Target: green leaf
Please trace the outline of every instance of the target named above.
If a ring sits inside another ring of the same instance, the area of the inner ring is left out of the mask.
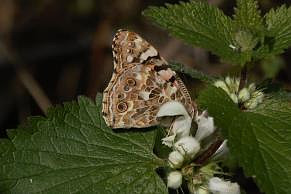
[[[158,128],[155,142],[156,142],[154,149],[154,153],[160,158],[164,159],[168,159],[170,152],[172,152],[172,149],[162,143],[163,142],[162,139],[167,136],[168,132],[163,128]]]
[[[247,62],[251,61],[253,57],[257,57],[255,55],[258,51],[254,52],[255,48],[258,44],[263,38],[264,25],[263,20],[260,14],[261,14],[259,9],[258,8],[258,2],[254,0],[237,0],[237,6],[235,9],[234,19],[235,27],[235,38],[236,42],[235,46],[239,48],[241,52],[245,57]]]
[[[238,27],[241,28],[248,29],[252,31],[261,31],[263,27],[263,22],[260,11],[258,8],[258,2],[254,0],[237,0],[237,6],[235,9],[234,21],[236,22]]]
[[[7,139],[0,139],[0,165],[2,166],[9,161],[8,160],[10,153],[14,151],[15,149],[12,143]],[[1,192],[6,189],[12,187],[16,184],[16,180],[6,179],[7,180],[2,180],[2,177],[0,180],[0,192]]]
[[[234,27],[232,19],[224,14],[222,11],[215,7],[204,2],[196,1],[192,1],[187,3],[173,4],[175,5],[166,4],[166,7],[150,7],[143,12],[143,14],[153,20],[157,24],[163,28],[168,30],[172,35],[176,36],[193,45],[204,48],[221,57],[222,59],[235,64],[243,64],[249,59],[231,46],[235,44],[234,36],[233,38]]]
[[[235,64],[245,65],[246,63],[264,58],[268,56],[276,55],[281,53],[291,45],[291,8],[284,5],[275,10],[273,9],[262,18],[258,6],[258,2],[254,0],[238,0],[233,19],[225,15],[222,11],[215,7],[204,2],[198,1],[183,2],[174,5],[168,4],[164,7],[150,7],[142,13],[151,19],[157,24],[168,31],[173,35],[181,39],[190,44],[206,49],[219,56],[223,60]]]
[[[267,38],[268,38],[266,43],[268,44],[270,51],[270,53],[274,55],[279,54],[281,54],[284,50],[285,49],[291,46],[291,7],[288,8],[284,5],[279,8],[275,10],[273,9],[265,15],[267,28]]]
[[[194,79],[197,79],[206,83],[208,83],[210,84],[215,82],[218,78],[215,78],[209,75],[205,74],[202,72],[186,66],[179,63],[170,63],[171,69],[177,72],[183,73],[189,76]]]
[[[222,129],[223,134],[228,140],[228,144],[232,153],[237,159],[240,166],[242,166],[247,176],[252,176],[263,191],[272,194],[286,194],[291,193],[291,120],[291,95],[285,95],[278,94],[266,97],[263,103],[258,108],[251,112],[243,112],[237,107],[223,90],[214,87],[210,87],[199,95],[198,103],[201,107],[208,110],[210,115],[215,118],[215,124]]]
[[[252,51],[256,45],[258,41],[257,41],[256,37],[251,34],[250,32],[242,31],[238,31],[235,35],[235,39],[237,44],[242,52],[247,52]],[[251,60],[251,55],[252,53],[250,52],[249,55],[249,60]]]
[[[163,160],[157,158],[153,153],[153,146],[156,132],[152,130],[144,132],[115,132],[106,126],[101,115],[101,95],[96,97],[96,104],[84,97],[80,97],[78,102],[67,103],[62,107],[58,106],[49,110],[47,118],[37,118],[31,119],[25,127],[21,127],[9,134],[10,139],[0,139],[1,166],[0,171],[0,193],[7,193],[103,193],[167,193],[166,187],[160,177],[156,174],[155,169],[164,164]]]

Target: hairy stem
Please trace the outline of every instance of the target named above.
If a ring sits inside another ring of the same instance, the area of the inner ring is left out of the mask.
[[[245,84],[246,86],[247,76],[247,65],[244,65],[241,71],[240,76],[239,91],[243,88],[244,88]]]

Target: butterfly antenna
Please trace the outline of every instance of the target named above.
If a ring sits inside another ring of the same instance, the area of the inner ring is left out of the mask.
[[[177,117],[173,117],[172,122],[171,120],[171,124],[169,128],[167,136],[170,136],[171,131],[172,133],[172,127],[173,129],[174,122],[176,118]]]

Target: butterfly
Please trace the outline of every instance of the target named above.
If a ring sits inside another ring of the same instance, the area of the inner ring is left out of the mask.
[[[112,77],[107,87],[103,93],[102,111],[103,117],[107,125],[112,128],[143,128],[156,125],[161,122],[157,117],[158,109],[165,103],[171,101],[177,101],[183,104],[190,116],[193,118],[195,111],[195,107],[192,102],[191,98],[183,82],[173,70],[171,70],[166,60],[162,58],[155,48],[135,32],[124,30],[119,30],[114,37],[112,46],[114,63],[114,69]]]

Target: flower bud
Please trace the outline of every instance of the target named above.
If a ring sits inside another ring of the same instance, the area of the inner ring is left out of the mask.
[[[255,99],[256,100],[258,104],[263,102],[264,94],[263,92],[259,91],[255,91],[252,95],[253,99],[254,97]]]
[[[232,93],[229,95],[233,102],[237,104],[238,103],[238,99],[237,95],[236,95],[233,93]]]
[[[168,159],[169,161],[170,167],[173,168],[180,168],[182,165],[184,160],[184,156],[178,151],[172,151],[169,155]]]
[[[182,183],[182,175],[180,171],[172,171],[174,172],[170,172],[167,178],[167,187],[174,189],[176,189],[180,187]]]
[[[228,75],[226,78],[225,76],[225,81],[228,86],[232,85],[233,81]]]
[[[241,81],[237,78],[230,78],[228,75],[225,79],[225,81],[227,85],[227,86],[229,89],[229,94],[238,92],[239,86],[239,82]]]
[[[228,88],[224,81],[220,80],[219,80],[215,82],[214,85],[215,87],[223,89],[225,92],[229,94],[230,93]]]
[[[193,158],[200,149],[200,143],[194,138],[190,136],[185,136],[187,137],[183,137],[174,144],[174,148],[178,151],[183,155],[187,155],[188,157]]]
[[[253,109],[257,107],[258,105],[259,104],[263,102],[264,97],[264,93],[260,91],[255,91],[251,94],[251,98],[248,101],[244,103],[245,108],[249,109]]]
[[[244,103],[244,107],[247,109],[255,109],[253,108],[257,107],[258,103],[255,98],[253,98]]]
[[[252,93],[256,90],[256,85],[253,83],[251,83],[248,87],[249,92]]]
[[[238,99],[240,102],[244,102],[250,99],[250,93],[248,89],[246,88],[242,88],[244,89],[240,90],[238,97]]]
[[[210,179],[208,185],[209,189],[212,193],[223,194],[240,194],[240,189],[238,184],[236,183],[232,183],[229,181],[225,181],[217,177],[214,177]]]
[[[234,82],[235,92],[238,92],[240,83],[240,79],[238,78],[234,78]]]

